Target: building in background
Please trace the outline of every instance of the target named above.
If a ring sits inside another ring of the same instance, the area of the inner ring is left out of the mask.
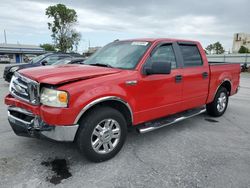
[[[250,49],[250,34],[244,33],[235,33],[234,36],[233,43],[232,52],[234,53],[238,53],[239,50],[241,46],[243,46],[249,49]]]
[[[89,47],[88,50],[83,53],[84,58],[85,57],[88,57],[95,53],[97,51],[103,47]]]
[[[9,44],[4,43],[0,44],[0,55],[6,55],[9,57],[10,61],[10,63],[20,63],[24,62],[25,58],[26,60],[28,55],[29,58],[30,56],[39,55],[45,53],[45,50],[42,48],[38,46],[32,45],[13,44]]]

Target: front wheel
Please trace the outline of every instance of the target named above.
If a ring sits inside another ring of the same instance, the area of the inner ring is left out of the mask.
[[[80,124],[80,128],[78,132],[77,139],[77,143],[80,150],[89,160],[95,162],[99,162],[107,160],[115,156],[121,149],[126,139],[127,127],[126,121],[124,117],[120,112],[115,109],[108,107],[98,107],[91,111],[86,117],[81,120]]]
[[[212,116],[214,117],[218,117],[223,115],[225,112],[227,108],[228,104],[228,92],[226,88],[222,87],[220,88],[219,88],[216,94],[214,99],[211,103],[206,105],[207,113]]]

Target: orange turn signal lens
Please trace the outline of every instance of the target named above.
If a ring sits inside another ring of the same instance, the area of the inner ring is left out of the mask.
[[[68,97],[66,92],[60,92],[58,95],[58,100],[63,103],[67,103],[68,101]]]

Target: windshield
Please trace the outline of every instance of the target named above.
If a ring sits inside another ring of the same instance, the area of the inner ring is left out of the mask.
[[[42,54],[44,55],[40,55],[38,56],[33,58],[30,63],[36,63],[40,61],[41,60],[46,57],[46,54]]]
[[[129,41],[117,41],[119,42],[114,42],[107,45],[98,51],[85,61],[84,60],[84,64],[95,65],[105,65],[108,67],[120,68],[125,69],[134,69],[138,63],[143,54],[144,54],[150,45],[150,43],[149,42]]]

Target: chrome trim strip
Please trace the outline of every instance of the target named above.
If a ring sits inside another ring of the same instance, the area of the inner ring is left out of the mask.
[[[10,106],[8,108],[9,111],[14,111],[22,113],[27,115],[30,116],[34,117],[34,114],[33,113],[22,108]]]
[[[82,115],[89,109],[93,106],[101,102],[108,101],[118,101],[124,104],[128,108],[130,112],[132,124],[133,122],[133,113],[132,109],[128,103],[122,99],[118,97],[114,96],[107,96],[105,97],[99,98],[91,102],[84,107],[79,113],[76,118],[74,122],[74,124],[77,124]]]
[[[21,119],[10,114],[10,111],[14,111],[19,112],[26,115],[31,117],[35,117],[34,114],[24,109],[16,107],[9,106],[8,109],[8,118],[11,122],[14,118],[14,120],[18,121],[27,125],[31,125],[32,124],[34,119],[29,122]]]
[[[26,102],[29,103],[31,102],[27,99],[20,97],[13,92],[11,91],[12,83],[10,83],[10,94],[14,97],[21,100]]]
[[[31,82],[36,84],[40,84],[38,82],[29,78],[28,78],[17,72],[15,72],[15,75],[19,77],[24,81],[27,82]]]
[[[22,84],[18,81],[17,80],[18,79],[16,79],[12,81],[24,88],[27,89],[28,87]]]
[[[232,83],[230,79],[224,79],[219,85],[217,88],[215,93],[214,94],[213,101],[215,97],[215,95],[216,95],[218,90],[222,84],[226,81],[229,81],[231,86],[231,89],[230,94],[232,90]]]
[[[131,85],[132,86],[137,84],[137,80],[129,80],[124,83],[127,85]]]
[[[17,96],[15,93],[11,92],[10,93],[11,95],[16,98],[31,104],[33,103],[30,103],[30,101],[21,97]]]
[[[13,122],[13,119],[22,123],[26,125],[31,125],[33,121],[29,122],[25,121],[14,116],[10,114],[9,110],[8,112],[8,117],[9,121]]]
[[[198,112],[188,116],[184,116],[177,118],[173,121],[169,123],[161,125],[162,126],[154,127],[155,126],[143,127],[138,129],[140,134],[141,132],[142,134],[145,133],[161,128],[167,126],[181,121],[195,116],[203,113],[206,112],[206,109],[202,109]]]

